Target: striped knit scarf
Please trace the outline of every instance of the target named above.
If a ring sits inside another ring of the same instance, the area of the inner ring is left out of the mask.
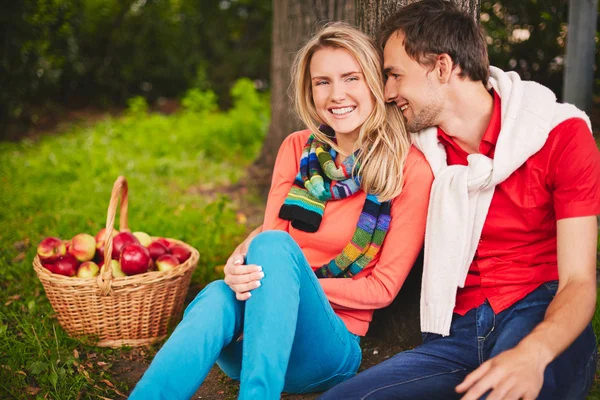
[[[319,228],[327,201],[343,199],[354,195],[360,188],[360,177],[352,175],[359,167],[354,153],[347,157],[338,168],[334,161],[336,153],[329,145],[320,141],[311,135],[304,147],[300,162],[300,170],[280,210],[279,217],[291,221],[291,225],[296,229],[308,232],[316,232]],[[390,202],[379,203],[376,196],[368,194],[352,239],[339,255],[315,271],[316,277],[352,277],[361,271],[377,254],[389,229],[390,217]],[[329,127],[320,127],[320,130],[334,136]]]

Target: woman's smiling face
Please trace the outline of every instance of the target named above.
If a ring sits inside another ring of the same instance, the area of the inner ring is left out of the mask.
[[[310,72],[313,100],[317,113],[324,123],[332,128],[337,136],[344,135],[346,139],[356,140],[361,127],[373,110],[375,101],[367,84],[361,68],[357,60],[345,49],[328,47],[318,50],[313,54],[310,64]]]

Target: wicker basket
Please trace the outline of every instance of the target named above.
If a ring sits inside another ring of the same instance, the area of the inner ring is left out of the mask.
[[[191,252],[190,258],[177,267],[167,271],[154,271],[126,277],[113,277],[109,263],[105,263],[96,279],[85,279],[54,274],[43,267],[37,255],[33,262],[33,266],[43,286],[61,325],[71,336],[90,339],[95,345],[103,347],[138,346],[149,344],[162,339],[166,336],[169,324],[181,314],[192,273],[198,262],[199,254],[196,249],[180,241],[169,239],[188,248]],[[128,186],[124,177],[119,177],[114,184],[107,214],[106,230],[105,260],[109,260],[112,249],[112,235],[118,202],[121,197],[120,216],[120,231],[128,231]]]

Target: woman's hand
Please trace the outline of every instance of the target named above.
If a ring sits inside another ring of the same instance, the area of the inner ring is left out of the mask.
[[[241,301],[244,301],[251,297],[250,291],[260,286],[260,281],[264,276],[261,266],[255,265],[244,265],[245,259],[250,243],[255,236],[262,231],[262,225],[256,229],[237,247],[229,258],[224,268],[225,277],[224,281],[236,294],[236,298]]]

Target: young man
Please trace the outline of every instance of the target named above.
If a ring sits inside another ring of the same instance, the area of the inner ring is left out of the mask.
[[[422,346],[401,353],[323,394],[322,399],[505,399],[583,399],[592,383],[596,365],[596,340],[590,324],[596,301],[596,249],[598,229],[596,215],[600,213],[600,156],[592,135],[588,117],[573,106],[558,104],[551,91],[536,83],[523,81],[515,74],[489,68],[485,40],[478,25],[449,1],[426,0],[403,7],[382,25],[380,38],[384,51],[387,101],[396,103],[402,111],[418,148],[425,154],[435,175],[428,214],[421,308],[421,323],[424,339]]]

